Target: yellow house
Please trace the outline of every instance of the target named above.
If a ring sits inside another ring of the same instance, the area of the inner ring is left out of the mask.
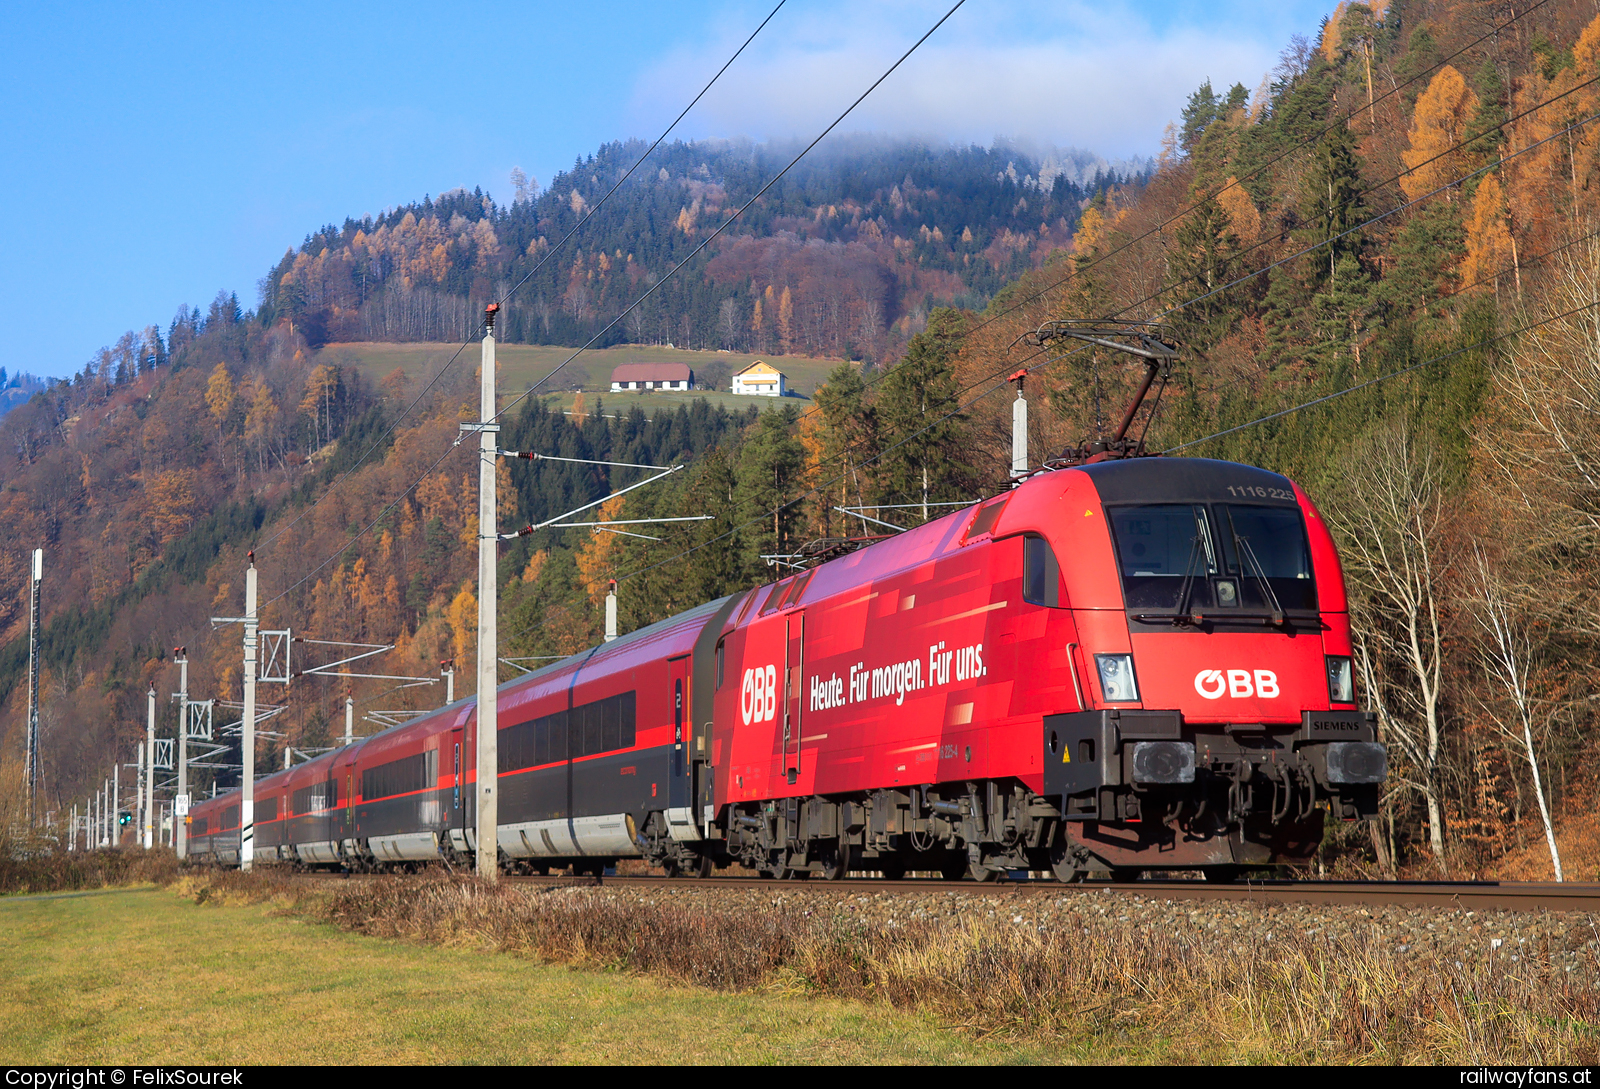
[[[735,374],[732,380],[732,393],[736,395],[749,395],[782,397],[788,393],[786,376],[775,368],[761,360],[756,360],[747,367]]]

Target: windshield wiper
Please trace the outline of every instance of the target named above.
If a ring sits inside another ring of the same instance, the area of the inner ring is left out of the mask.
[[[1136,614],[1135,619],[1141,622],[1166,622],[1178,626],[1199,622],[1198,614],[1192,618],[1187,612],[1194,585],[1196,560],[1200,556],[1201,536],[1197,533],[1192,539],[1191,548],[1179,597],[1175,610],[1171,612],[1149,613]]]
[[[1194,583],[1195,563],[1200,554],[1201,534],[1197,531],[1191,542],[1191,550],[1186,566],[1185,577],[1174,616],[1185,616],[1192,593]]]
[[[1264,601],[1270,603],[1272,625],[1281,626],[1284,621],[1284,611],[1247,538],[1240,536],[1234,528],[1233,535],[1235,547],[1247,576],[1252,577],[1259,583],[1264,592]],[[1230,530],[1232,528],[1230,515]]]

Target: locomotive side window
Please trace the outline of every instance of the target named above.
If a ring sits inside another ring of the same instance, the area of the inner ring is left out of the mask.
[[[1024,537],[1023,564],[1023,598],[1028,603],[1052,607],[1060,607],[1060,587],[1059,564],[1048,541],[1039,535],[1029,534]]]
[[[715,649],[715,689],[719,691],[722,686],[724,677],[725,651],[725,640],[719,640]]]

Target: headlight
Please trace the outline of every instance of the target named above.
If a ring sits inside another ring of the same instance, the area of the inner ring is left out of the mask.
[[[1345,656],[1326,656],[1325,660],[1327,672],[1330,701],[1334,703],[1355,703],[1353,681],[1352,658]]]
[[[1131,654],[1098,654],[1096,658],[1104,698],[1111,702],[1137,702],[1139,698]]]

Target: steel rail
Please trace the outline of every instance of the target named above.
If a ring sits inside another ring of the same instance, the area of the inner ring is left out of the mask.
[[[1469,910],[1544,911],[1600,911],[1600,884],[1542,882],[1442,881],[1437,882],[1244,880],[1229,884],[1192,880],[1062,883],[1046,879],[984,883],[922,879],[891,881],[861,877],[831,882],[818,880],[784,881],[737,876],[671,879],[660,876],[551,876],[509,875],[506,880],[544,888],[634,886],[696,890],[751,888],[786,894],[885,892],[912,894],[966,894],[986,896],[1093,895],[1112,893],[1156,899],[1274,903],[1302,903],[1332,906],[1415,906]]]

